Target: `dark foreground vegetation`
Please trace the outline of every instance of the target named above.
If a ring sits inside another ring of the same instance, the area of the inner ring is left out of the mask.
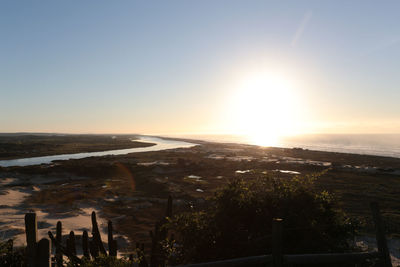
[[[57,225],[57,237],[49,232],[50,239],[55,246],[56,253],[54,258],[58,266],[99,266],[150,266],[154,267],[212,261],[270,254],[274,255],[277,246],[276,241],[284,245],[280,247],[281,254],[304,254],[353,252],[358,250],[353,241],[359,225],[348,217],[340,210],[334,197],[327,192],[316,189],[314,185],[315,175],[288,179],[269,177],[248,181],[241,179],[236,179],[220,189],[202,205],[185,212],[172,215],[172,198],[169,197],[166,214],[158,222],[151,234],[151,253],[147,260],[143,245],[137,244],[136,252],[125,258],[117,258],[117,244],[113,241],[112,222],[108,226],[108,242],[109,254],[105,249],[100,236],[95,213],[92,214],[92,237],[89,241],[88,233],[84,231],[82,238],[83,257],[77,257],[75,242],[75,235],[72,231],[66,241],[66,246],[62,246],[61,221]],[[44,254],[49,260],[49,242],[45,252],[31,252],[40,248],[42,240],[36,245],[28,245],[26,249],[13,250],[12,242],[0,243],[0,266],[24,266],[33,258]],[[36,235],[36,215],[32,213],[25,216],[27,240]],[[284,234],[274,241],[275,232],[273,222],[277,221],[283,224]],[[376,260],[381,256],[377,255],[374,260],[360,261],[366,266],[391,266]],[[273,260],[269,266],[283,266]],[[349,264],[344,263],[340,266],[354,266],[354,262]],[[66,263],[62,258],[62,253],[68,257]],[[334,263],[317,266],[336,266]]]
[[[337,203],[329,192],[315,190],[313,183],[314,176],[308,177],[298,177],[288,180],[277,179],[270,177],[248,181],[241,179],[234,181],[219,191],[204,205],[204,209],[180,214],[171,219],[168,225],[175,232],[179,241],[174,247],[174,255],[171,255],[175,262],[196,262],[259,255],[271,252],[271,236],[272,222],[274,218],[283,218],[284,228],[287,233],[283,238],[284,252],[288,254],[342,252],[354,251],[351,242],[357,230],[357,224],[337,209]]]

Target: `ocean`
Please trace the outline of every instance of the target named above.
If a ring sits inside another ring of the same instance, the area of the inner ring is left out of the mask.
[[[400,134],[313,134],[311,135],[301,135],[281,138],[274,146],[278,147],[291,148],[295,147],[313,150],[348,153],[372,155],[395,157],[400,158]],[[234,135],[180,135],[180,137],[218,142],[239,143],[252,144],[246,136]]]

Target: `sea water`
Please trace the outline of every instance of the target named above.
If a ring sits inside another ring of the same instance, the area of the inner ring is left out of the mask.
[[[294,147],[315,150],[333,152],[338,152],[360,154],[373,155],[395,157],[400,158],[400,134],[315,134],[311,135],[302,135],[287,137],[281,137],[274,145],[275,147],[294,148]],[[185,137],[202,140],[217,142],[240,143],[257,145],[256,143],[252,143],[248,137],[243,135],[189,135]]]

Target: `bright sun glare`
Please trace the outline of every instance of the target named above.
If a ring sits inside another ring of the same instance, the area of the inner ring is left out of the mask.
[[[241,83],[233,97],[233,111],[230,115],[234,125],[235,132],[246,136],[251,143],[264,146],[273,146],[279,144],[279,138],[285,135],[293,134],[298,114],[298,99],[294,88],[290,81],[280,74],[260,73],[247,78]]]

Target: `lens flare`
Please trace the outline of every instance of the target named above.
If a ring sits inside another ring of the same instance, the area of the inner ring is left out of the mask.
[[[136,190],[136,183],[134,177],[132,173],[128,167],[121,163],[117,163],[115,164],[116,168],[116,175],[119,179],[120,178],[127,180],[129,183],[130,188],[134,191]]]

